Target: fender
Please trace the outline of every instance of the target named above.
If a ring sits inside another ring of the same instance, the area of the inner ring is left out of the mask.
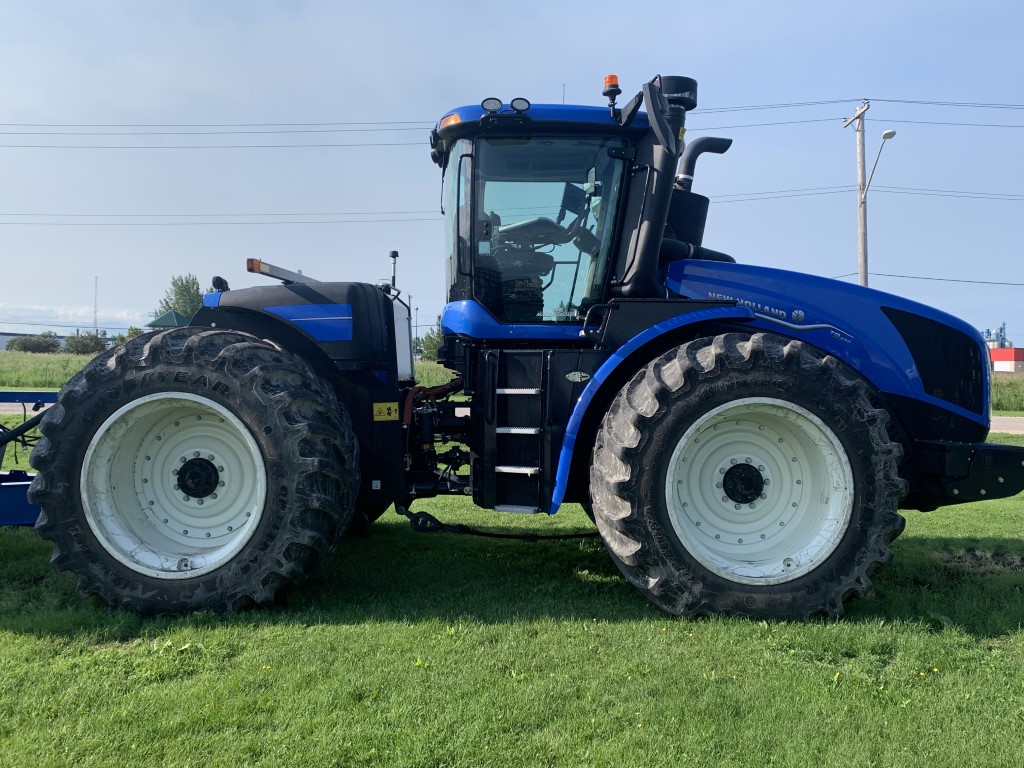
[[[634,336],[612,353],[596,372],[579,398],[568,421],[559,457],[549,514],[557,512],[566,490],[577,437],[581,426],[591,404],[605,384],[634,352],[665,334],[687,327],[715,321],[738,321],[749,322],[755,319],[755,313],[747,307],[729,306],[699,310],[681,314],[655,324]]]
[[[734,300],[756,313],[752,326],[809,343],[843,360],[888,398],[924,404],[936,412],[945,411],[964,423],[963,432],[955,437],[962,441],[983,440],[989,426],[988,409],[989,373],[986,344],[978,331],[967,323],[939,310],[884,292],[831,279],[753,265],[683,259],[668,266],[665,284],[672,293],[694,299]],[[958,396],[951,392],[959,387],[963,390]]]

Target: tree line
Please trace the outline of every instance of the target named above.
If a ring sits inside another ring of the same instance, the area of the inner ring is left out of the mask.
[[[36,353],[63,353],[95,355],[113,345],[120,344],[144,332],[141,328],[131,326],[123,333],[108,337],[105,332],[89,331],[65,337],[62,345],[61,340],[54,332],[48,331],[35,335],[19,336],[8,340],[6,350]],[[187,318],[191,318],[202,306],[203,296],[197,276],[190,274],[172,276],[170,287],[151,314],[154,320],[173,310]]]
[[[65,337],[64,342],[51,330],[37,335],[18,336],[7,342],[6,349],[14,351],[44,353],[98,354],[112,345],[120,344],[144,332],[141,328],[132,326],[124,333],[109,337],[105,333],[93,331]],[[172,276],[170,285],[151,314],[154,320],[174,310],[189,319],[203,306],[203,295],[198,278],[193,273]],[[414,355],[423,360],[436,361],[443,339],[439,315],[435,325],[422,335],[413,339]],[[214,290],[208,287],[207,292]]]

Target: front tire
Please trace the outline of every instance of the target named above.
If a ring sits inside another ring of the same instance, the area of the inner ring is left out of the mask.
[[[246,334],[198,328],[185,328],[138,337],[97,357],[66,385],[41,425],[42,437],[30,459],[38,471],[28,497],[43,509],[35,530],[54,544],[53,566],[77,573],[79,594],[98,594],[112,606],[148,613],[175,613],[203,609],[232,611],[254,604],[270,604],[281,589],[301,582],[334,547],[351,519],[358,478],[358,450],[349,419],[330,388],[301,359]]]
[[[590,479],[598,527],[614,561],[627,578],[661,608],[673,614],[723,613],[770,618],[804,618],[817,613],[839,616],[846,599],[868,593],[870,573],[892,558],[888,545],[905,525],[896,510],[906,486],[896,471],[902,448],[887,437],[887,412],[872,406],[870,387],[840,361],[803,343],[767,334],[732,333],[685,343],[644,367],[619,393],[601,424]]]

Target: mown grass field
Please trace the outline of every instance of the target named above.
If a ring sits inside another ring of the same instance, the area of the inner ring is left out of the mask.
[[[895,562],[877,575],[875,596],[852,604],[844,621],[796,624],[727,619],[678,620],[659,613],[619,576],[598,541],[522,543],[414,532],[390,511],[366,536],[345,541],[334,557],[280,607],[232,616],[140,619],[74,596],[72,576],[50,571],[47,545],[27,530],[0,530],[0,765],[38,766],[671,766],[911,766],[1019,766],[1024,734],[1024,601],[1023,497],[909,516],[908,530],[894,545]],[[543,520],[476,511],[461,499],[424,502],[421,507],[449,521],[506,529],[542,527],[550,532],[587,531],[591,524],[577,508]]]
[[[144,619],[74,595],[74,577],[51,571],[48,545],[26,529],[0,529],[0,766],[747,766],[1017,766],[1024,741],[1024,500],[1023,496],[908,515],[908,529],[893,545],[895,561],[876,575],[874,595],[850,605],[845,620],[796,623],[719,619],[677,620],[654,609],[619,575],[598,540],[529,543],[414,532],[391,511],[366,536],[347,539],[326,565],[277,607],[237,615]],[[551,518],[509,516],[475,509],[465,499],[439,499],[416,505],[444,520],[481,527],[561,533],[593,530],[583,511],[572,507]],[[992,435],[993,441],[1024,445],[1024,436]]]

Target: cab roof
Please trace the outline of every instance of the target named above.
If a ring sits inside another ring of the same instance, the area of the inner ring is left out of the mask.
[[[568,128],[577,127],[589,130],[606,129],[611,131],[636,130],[645,130],[649,128],[646,113],[638,113],[628,128],[621,126],[611,115],[608,107],[556,104],[533,104],[521,114],[531,126],[549,126],[553,128]],[[471,126],[479,126],[480,120],[492,114],[500,118],[514,119],[517,113],[506,105],[496,112],[490,114],[480,104],[459,107],[449,111],[438,122],[436,129],[442,137],[447,138]]]

